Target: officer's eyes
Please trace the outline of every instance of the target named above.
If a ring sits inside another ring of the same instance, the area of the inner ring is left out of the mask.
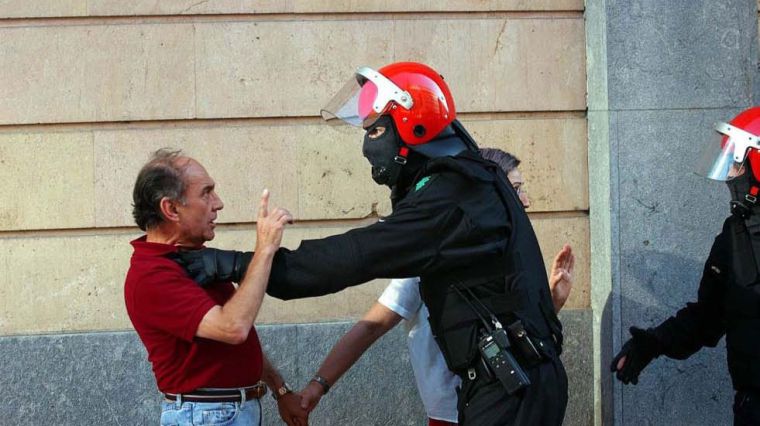
[[[368,137],[371,139],[376,139],[383,135],[387,129],[383,126],[376,126],[368,131]]]

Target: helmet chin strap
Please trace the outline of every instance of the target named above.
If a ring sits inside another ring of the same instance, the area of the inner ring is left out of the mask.
[[[755,207],[758,205],[758,195],[760,192],[760,188],[756,182],[748,176],[742,178],[747,181],[743,185],[738,182],[729,185],[732,193],[732,199],[730,203],[731,213],[742,218],[746,219],[753,215]]]
[[[399,152],[395,157],[393,161],[402,166],[406,165],[409,152],[409,148],[406,146],[402,145],[399,149]]]

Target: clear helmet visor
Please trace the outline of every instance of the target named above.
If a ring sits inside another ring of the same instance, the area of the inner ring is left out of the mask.
[[[715,127],[716,132],[709,145],[704,148],[695,172],[700,175],[716,181],[728,181],[743,174],[746,168],[745,160],[750,149],[760,149],[760,139],[756,136],[739,128],[723,123],[718,123]]]
[[[412,107],[412,97],[380,73],[367,67],[360,67],[355,74],[320,112],[324,120],[331,124],[348,124],[354,126],[366,128],[375,123],[377,119],[395,105],[408,109]]]

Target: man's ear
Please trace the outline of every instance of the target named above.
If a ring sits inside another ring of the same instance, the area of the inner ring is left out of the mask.
[[[177,202],[168,198],[169,197],[163,197],[160,201],[159,205],[161,213],[167,221],[172,222],[178,222],[179,218],[177,208]]]

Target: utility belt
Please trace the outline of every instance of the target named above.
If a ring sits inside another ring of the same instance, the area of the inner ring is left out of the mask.
[[[479,321],[477,346],[479,353],[475,358],[474,363],[468,367],[466,377],[470,380],[475,380],[480,376],[491,380],[496,379],[501,383],[508,393],[512,394],[531,385],[526,369],[536,366],[549,359],[548,351],[551,343],[536,339],[530,337],[519,319],[504,328],[493,312],[468,288],[463,289],[458,286],[453,286],[456,292],[477,316]]]

